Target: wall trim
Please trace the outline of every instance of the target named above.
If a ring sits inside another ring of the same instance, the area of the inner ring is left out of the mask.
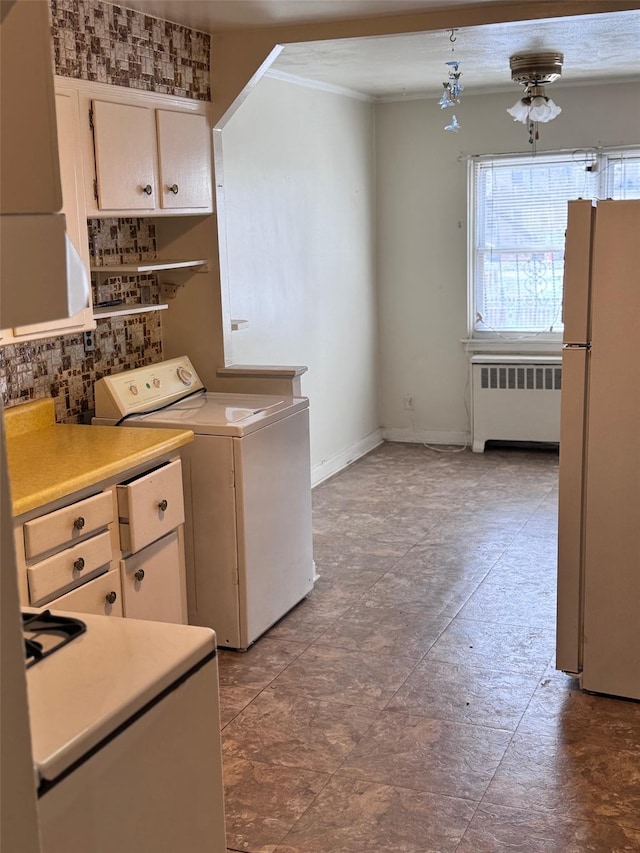
[[[403,428],[382,428],[382,436],[385,441],[407,443],[417,443],[439,445],[443,445],[470,446],[471,440],[470,433],[451,430],[442,430]]]
[[[377,429],[333,456],[312,467],[311,474],[311,484],[313,488],[339,472],[383,443],[383,430]]]
[[[278,69],[270,68],[263,76],[302,86],[307,88],[319,90],[334,94],[340,95],[367,102],[372,102],[376,99],[366,94],[348,88],[303,77],[285,72]]]
[[[181,111],[190,111],[206,115],[210,115],[211,102],[204,100],[111,84],[58,75],[54,75],[54,83],[56,89],[73,91],[92,96],[122,103],[147,106],[152,104],[161,109],[163,105],[169,108],[179,105]]]

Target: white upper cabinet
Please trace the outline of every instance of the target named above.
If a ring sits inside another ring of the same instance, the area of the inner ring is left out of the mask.
[[[192,114],[166,110],[156,110],[160,183],[161,188],[160,203],[163,208],[177,210],[184,208],[196,208],[211,209],[212,196],[211,179],[211,154],[210,133],[207,119],[204,115]]]
[[[2,3],[0,33],[0,94],[2,106],[2,135],[0,153],[1,212],[5,214],[41,214],[58,212],[62,205],[62,199],[56,140],[56,122],[48,3],[43,0],[36,2]]]
[[[98,203],[101,210],[118,210],[153,211],[157,204],[156,138],[153,110],[144,107],[94,100],[92,106]]]
[[[79,88],[81,101],[86,107],[85,168],[91,175],[85,179],[88,217],[121,216],[153,216],[212,213],[212,169],[211,136],[208,104],[169,96],[120,90],[116,87],[93,84],[82,85],[75,81]]]
[[[79,118],[77,93],[72,90],[55,91],[55,109],[57,117],[57,139],[64,217],[60,227],[63,233],[66,225],[66,237],[71,241],[88,276],[89,262],[88,232],[83,187],[83,175],[81,154],[79,146]],[[47,322],[18,325],[0,332],[0,345],[67,334],[72,334],[96,328],[90,304],[70,316]],[[56,241],[54,245],[47,243],[46,236],[33,233],[32,245],[37,245],[39,251],[31,254],[25,248],[23,264],[30,258],[40,260],[43,268],[40,274],[33,277],[41,279],[45,288],[50,280],[54,268],[60,241]],[[60,276],[66,275],[61,269]],[[64,232],[60,238],[64,240]]]

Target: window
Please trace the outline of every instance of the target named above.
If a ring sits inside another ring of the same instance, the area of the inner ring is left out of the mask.
[[[473,223],[470,229],[470,331],[473,338],[492,337],[559,337],[562,331],[561,314],[564,246],[568,200],[580,198],[640,198],[640,151],[610,151],[598,154],[581,152],[574,153],[526,155],[510,157],[478,158],[470,162],[470,195]]]

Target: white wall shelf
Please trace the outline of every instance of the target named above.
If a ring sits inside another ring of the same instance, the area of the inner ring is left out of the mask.
[[[245,319],[231,319],[231,327],[232,331],[240,330],[249,327],[249,321]]]
[[[111,317],[158,311],[168,309],[168,304],[143,304],[127,303],[116,306],[99,308],[94,308],[93,313],[94,319],[103,319]]]
[[[165,270],[174,270],[195,268],[203,266],[207,264],[206,258],[196,260],[157,260],[143,261],[129,264],[90,266],[91,273],[108,277],[123,274],[135,275]]]

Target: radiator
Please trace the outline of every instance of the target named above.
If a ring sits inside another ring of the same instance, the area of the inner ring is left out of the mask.
[[[472,447],[474,452],[483,452],[487,440],[558,443],[560,435],[560,397],[562,375],[561,356],[499,356],[477,355],[471,358],[472,414]]]

